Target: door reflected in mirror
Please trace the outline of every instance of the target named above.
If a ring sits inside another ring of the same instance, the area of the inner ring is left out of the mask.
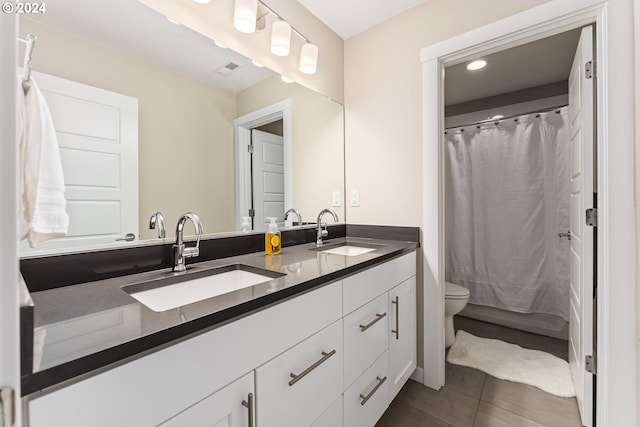
[[[20,15],[20,35],[35,34],[38,38],[32,61],[34,71],[68,82],[122,96],[137,102],[134,131],[137,147],[129,164],[115,160],[112,166],[106,159],[114,159],[110,150],[87,148],[86,141],[102,146],[107,145],[103,135],[89,132],[85,106],[78,111],[65,110],[67,102],[50,102],[63,159],[71,236],[46,242],[31,250],[23,245],[22,254],[47,253],[51,251],[136,244],[137,240],[158,239],[157,230],[148,229],[151,215],[160,210],[166,220],[166,240],[174,240],[176,220],[185,212],[194,211],[201,218],[206,234],[240,231],[242,217],[261,211],[260,218],[253,216],[252,228],[263,231],[264,216],[276,216],[282,227],[286,209],[294,208],[310,219],[321,210],[332,205],[334,192],[340,192],[340,206],[332,206],[344,220],[344,134],[342,106],[296,83],[285,83],[273,71],[255,66],[251,60],[229,50],[217,47],[213,41],[183,26],[174,24],[158,13],[137,2],[88,0],[63,2],[40,16]],[[258,129],[262,146],[259,160],[250,150],[252,129]],[[114,189],[135,195],[130,208],[123,205],[123,200],[105,195]],[[66,95],[58,88],[43,90],[48,101],[54,92],[60,100],[77,99],[77,95]],[[63,115],[68,122],[81,126],[57,126],[56,117]],[[117,121],[114,133],[119,137],[126,126]],[[86,155],[78,155],[80,147],[91,154],[94,163],[88,163]],[[118,241],[129,233],[136,235],[136,242]],[[95,178],[99,172],[110,176],[107,184]],[[279,107],[280,112],[269,118],[263,115]],[[101,105],[102,101],[88,100],[86,105]],[[120,172],[129,167],[128,175]],[[242,131],[249,131],[248,140]],[[283,144],[274,143],[279,137]]]

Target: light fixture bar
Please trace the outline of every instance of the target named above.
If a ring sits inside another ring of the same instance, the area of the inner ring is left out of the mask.
[[[258,4],[263,6],[266,10],[277,18],[284,21],[288,23],[288,22],[272,9],[264,3],[262,1],[258,0]],[[291,30],[307,43],[311,43],[312,42],[308,39],[299,31],[294,27],[289,24],[291,28]],[[264,16],[267,14],[263,15]]]

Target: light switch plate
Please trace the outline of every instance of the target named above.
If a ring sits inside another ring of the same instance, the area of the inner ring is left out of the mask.
[[[350,203],[351,207],[358,207],[360,206],[359,191],[360,190],[351,190],[350,197]]]
[[[341,201],[340,192],[339,190],[335,190],[332,194],[332,205],[333,207],[337,207],[341,206]]]

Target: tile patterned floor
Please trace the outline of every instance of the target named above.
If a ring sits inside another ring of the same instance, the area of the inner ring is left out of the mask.
[[[375,427],[581,427],[576,398],[568,399],[554,396],[527,385],[497,379],[477,370],[447,363],[446,368],[446,385],[438,392],[411,380],[408,381]],[[527,348],[546,351],[567,360],[568,345],[566,341],[542,336],[457,316],[455,320],[456,330],[461,329],[477,336],[500,339]]]

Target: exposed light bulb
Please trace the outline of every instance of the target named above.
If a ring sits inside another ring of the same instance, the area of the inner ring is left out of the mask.
[[[314,74],[317,68],[318,48],[317,46],[311,43],[307,43],[302,46],[300,61],[300,65],[299,68],[302,73],[307,74]]]
[[[474,71],[479,70],[483,68],[488,64],[485,60],[475,60],[466,65],[466,69],[470,71]]]
[[[275,55],[280,56],[286,56],[289,54],[290,46],[291,26],[286,22],[282,20],[278,20],[273,23],[272,28],[271,48],[271,52]]]
[[[257,0],[235,0],[234,15],[234,27],[239,31],[246,34],[254,33],[256,29],[257,7]]]

